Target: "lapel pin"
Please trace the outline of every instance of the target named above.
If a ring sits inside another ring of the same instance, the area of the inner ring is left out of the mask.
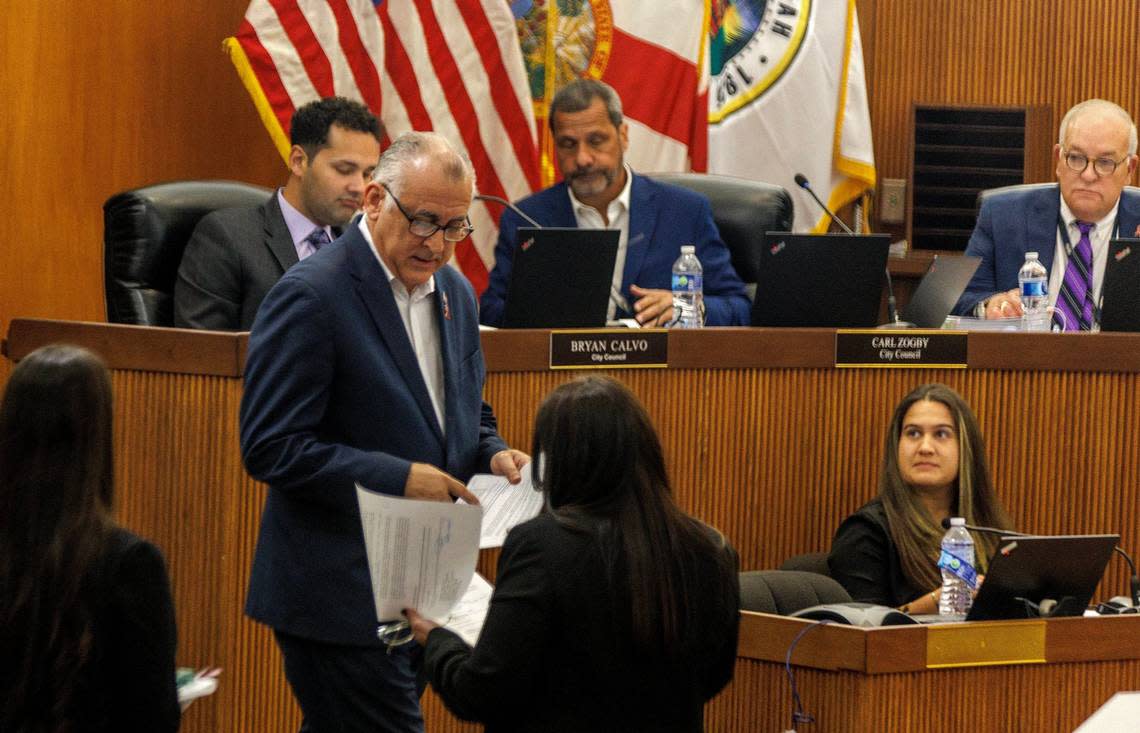
[[[447,321],[451,320],[451,315],[447,293],[441,290],[442,305],[443,311],[443,316]]]

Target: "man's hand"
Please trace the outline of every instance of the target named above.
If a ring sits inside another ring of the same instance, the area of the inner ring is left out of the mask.
[[[404,609],[403,613],[408,620],[414,638],[421,646],[426,645],[426,639],[431,630],[438,627],[440,625],[420,615],[415,609]]]
[[[520,470],[531,461],[530,456],[520,451],[508,448],[493,455],[490,462],[491,471],[494,475],[503,476],[512,484],[520,483],[521,477]]]
[[[437,501],[452,501],[456,497],[461,498],[468,503],[474,505],[480,504],[478,499],[469,491],[465,485],[450,475],[434,466],[424,463],[412,463],[404,489],[404,496],[408,498]]]
[[[634,304],[635,319],[644,327],[659,327],[665,325],[674,319],[673,298],[670,290],[646,289],[632,284],[629,291],[638,298]]]
[[[1023,310],[1018,289],[1014,289],[993,295],[986,301],[984,314],[986,319],[1010,318],[1019,317],[1023,314]]]

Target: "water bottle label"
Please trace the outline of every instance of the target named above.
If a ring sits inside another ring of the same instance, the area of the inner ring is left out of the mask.
[[[1047,295],[1047,285],[1045,280],[1029,280],[1021,282],[1021,297],[1043,297]]]
[[[675,273],[672,276],[672,291],[687,291],[694,292],[702,289],[702,273],[691,274]]]
[[[975,568],[969,563],[944,549],[942,549],[938,563],[938,567],[950,572],[965,582],[970,589],[977,589],[977,573]]]

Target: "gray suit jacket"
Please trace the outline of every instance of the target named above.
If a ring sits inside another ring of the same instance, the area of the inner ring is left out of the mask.
[[[262,300],[285,271],[299,260],[275,193],[263,204],[254,208],[236,208],[220,210],[207,215],[198,224],[185,249],[179,269],[174,291],[174,322],[176,327],[217,330],[249,330]]]

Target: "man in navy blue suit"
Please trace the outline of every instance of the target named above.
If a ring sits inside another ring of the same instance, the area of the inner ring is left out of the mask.
[[[643,326],[661,326],[673,319],[671,284],[672,266],[684,244],[693,244],[703,268],[703,292],[707,326],[749,325],[751,307],[744,285],[731,265],[730,255],[713,222],[710,205],[704,196],[635,174],[623,160],[628,144],[628,128],[623,119],[621,102],[615,91],[603,82],[581,78],[562,88],[552,100],[549,117],[558,164],[565,181],[518,202],[518,207],[542,226],[620,229],[621,233],[613,280],[614,297],[610,304],[608,319],[633,317]],[[486,325],[501,326],[519,226],[530,225],[508,208],[501,217],[494,267],[480,302],[480,321]]]
[[[1107,100],[1090,99],[1073,106],[1063,118],[1053,153],[1058,184],[993,196],[984,202],[965,254],[983,258],[979,268],[953,311],[958,314],[990,318],[1015,317],[1022,313],[1018,289],[1018,275],[1027,251],[1036,251],[1049,274],[1050,306],[1074,290],[1072,283],[1076,282],[1083,301],[1063,310],[1069,317],[1056,319],[1071,331],[1095,323],[1110,238],[1140,236],[1140,195],[1124,189],[1137,165],[1137,129],[1128,112]],[[1095,314],[1092,319],[1072,315],[1085,309]],[[1066,279],[1071,283],[1062,292]]]
[[[444,265],[471,230],[468,217],[475,178],[469,163],[440,135],[407,132],[385,150],[363,195],[363,213],[339,239],[287,271],[264,299],[251,331],[240,417],[242,457],[251,476],[269,485],[251,576],[245,613],[272,628],[283,654],[286,675],[304,715],[303,731],[423,731],[415,683],[418,647],[407,645],[386,649],[377,638],[377,622],[354,484],[397,496],[440,501],[475,500],[463,484],[473,473],[490,471],[516,482],[528,456],[508,448],[499,436],[492,409],[481,399],[485,373],[472,288],[462,275]]]

